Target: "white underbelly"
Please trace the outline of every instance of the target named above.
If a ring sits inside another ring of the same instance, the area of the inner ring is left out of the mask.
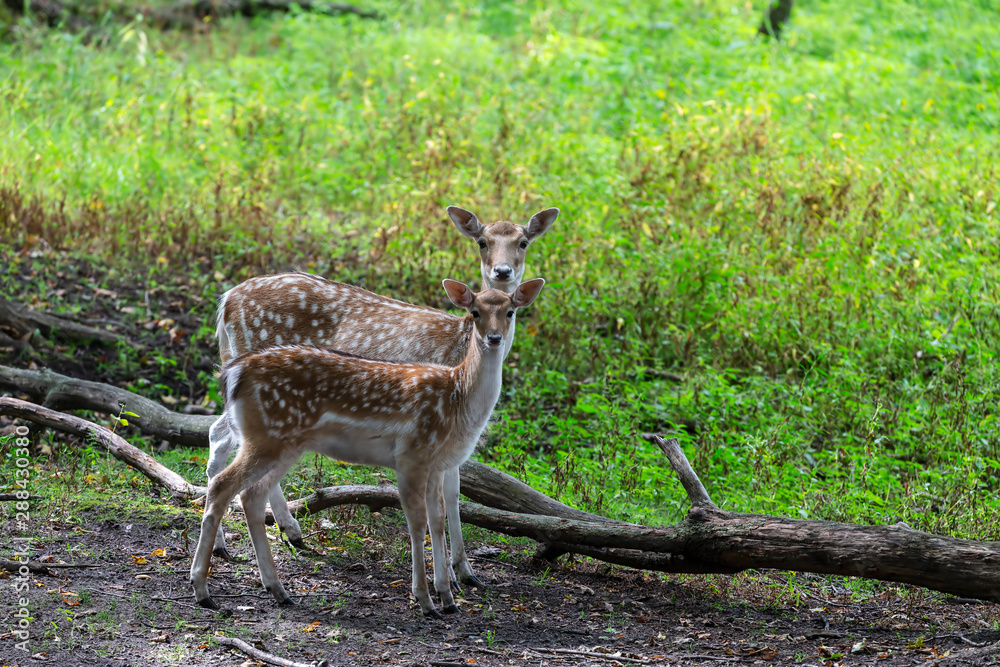
[[[317,452],[334,459],[355,464],[379,466],[394,469],[396,465],[395,454],[396,437],[365,429],[357,428],[348,433],[319,430],[304,444],[306,449]]]

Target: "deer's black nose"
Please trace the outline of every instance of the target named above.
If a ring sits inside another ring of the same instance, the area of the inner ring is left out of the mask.
[[[502,265],[495,268],[494,272],[496,279],[501,280],[506,280],[510,278],[512,274],[512,269],[506,265]]]
[[[492,332],[487,334],[487,341],[489,344],[494,346],[502,344],[503,338],[500,333],[494,333]]]

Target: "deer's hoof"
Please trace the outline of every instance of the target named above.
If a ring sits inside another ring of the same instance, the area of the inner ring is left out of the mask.
[[[430,618],[441,619],[442,617],[441,613],[437,611],[437,609],[433,607],[424,611],[423,614],[426,617]]]
[[[486,584],[483,582],[473,574],[470,574],[463,577],[463,582],[467,585],[479,588],[487,588]]]
[[[230,562],[235,562],[236,559],[229,553],[226,547],[222,547],[213,549],[213,555],[225,561]]]
[[[459,609],[456,604],[451,604],[444,607],[442,611],[446,614],[458,613]]]
[[[218,611],[221,608],[214,601],[210,596],[203,599],[198,600],[199,606],[209,609]]]
[[[269,593],[270,593],[275,597],[276,601],[279,606],[294,606],[295,602],[291,599],[283,589],[278,592],[276,592],[270,589],[267,589]]]

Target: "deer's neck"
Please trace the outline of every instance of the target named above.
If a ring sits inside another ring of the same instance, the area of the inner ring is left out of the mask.
[[[462,426],[469,431],[476,431],[468,435],[478,438],[479,433],[485,426],[499,397],[502,380],[503,349],[483,349],[483,343],[473,331],[470,337],[466,360],[462,363],[459,375],[458,398],[461,405]]]

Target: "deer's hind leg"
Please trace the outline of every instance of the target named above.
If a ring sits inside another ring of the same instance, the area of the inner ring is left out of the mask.
[[[294,604],[282,585],[276,570],[267,537],[265,525],[265,508],[269,493],[276,489],[280,494],[279,482],[298,458],[296,455],[286,457],[274,464],[260,480],[243,491],[241,497],[251,541],[253,545],[262,583],[265,589],[273,595],[279,604],[286,605]]]
[[[200,606],[218,610],[218,606],[212,599],[207,588],[207,580],[215,537],[232,498],[247,484],[251,484],[264,475],[265,470],[251,464],[245,450],[241,450],[232,464],[210,480],[206,497],[206,507],[203,516],[199,538],[190,572],[190,580]]]
[[[451,549],[451,557],[448,565],[450,581],[454,590],[459,590],[458,581],[477,587],[485,588],[485,584],[475,575],[469,562],[463,537],[459,509],[460,479],[459,467],[455,467],[444,472],[443,487],[444,501],[447,513],[447,526]]]
[[[300,526],[296,519],[292,516],[281,488],[280,483],[276,482],[269,491],[267,496],[274,516],[275,522],[293,546],[300,549],[305,547]]]
[[[209,431],[209,454],[206,473],[210,482],[225,469],[229,457],[236,447],[236,440],[228,422],[228,415],[224,414],[213,423]],[[216,532],[213,554],[228,561],[234,560],[227,550],[221,519]]]

